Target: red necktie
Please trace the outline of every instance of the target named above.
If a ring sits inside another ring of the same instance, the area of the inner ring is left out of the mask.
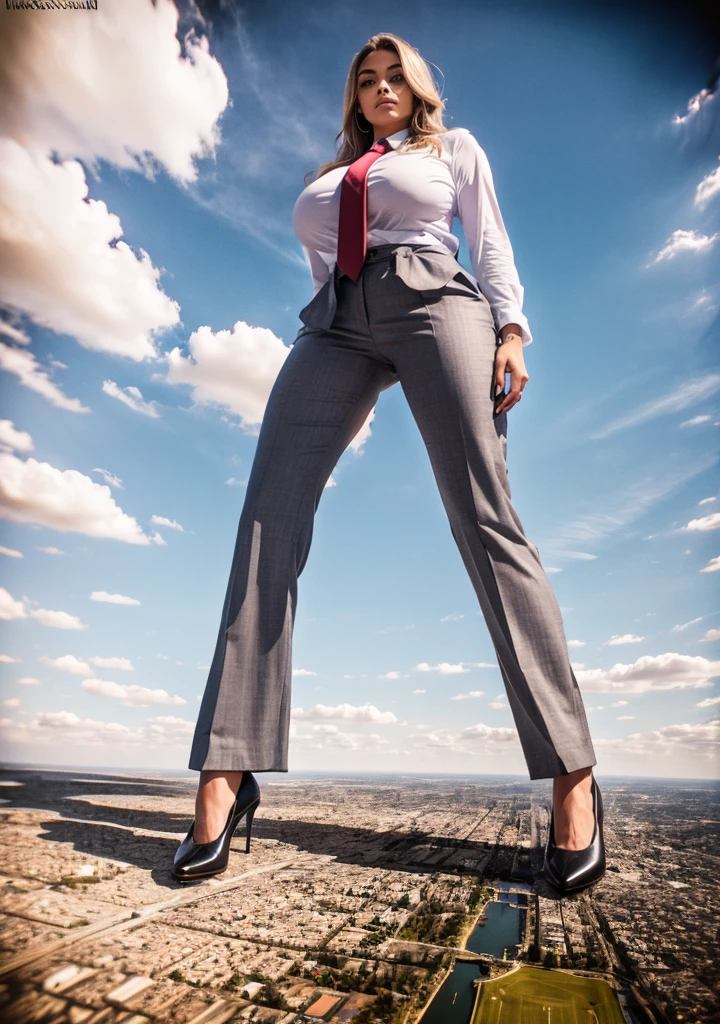
[[[394,148],[386,139],[378,139],[367,152],[350,165],[342,181],[339,212],[337,266],[355,282],[365,261],[367,249],[367,176],[370,166],[381,156]]]

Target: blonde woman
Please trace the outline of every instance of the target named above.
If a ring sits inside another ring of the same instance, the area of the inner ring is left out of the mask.
[[[506,466],[506,414],[520,401],[528,379],[523,352],[533,339],[522,306],[523,294],[485,152],[468,129],[443,127],[443,104],[426,63],[412,46],[393,34],[374,35],[353,59],[346,84],[341,146],[336,160],[323,165],[296,201],[292,224],[313,271],[314,297],[299,314],[303,324],[273,385],[260,431],[240,521],[218,638],[194,736],[189,767],[200,772],[195,821],[175,856],[174,877],[184,881],[215,874],[226,868],[231,835],[245,817],[249,850],[251,819],[261,795],[254,772],[287,771],[291,692],[291,648],[299,577],[308,559],[315,513],[332,469],[373,408],[381,392],[399,382],[423,438],[452,532],[489,629],[531,779],[553,778],[553,805],[545,859],[545,875],[562,893],[581,890],[601,878],[605,868],[601,796],[591,770],[596,761],[581,694],[570,663],[559,608],[535,546],[527,539],[512,501]],[[450,231],[457,214],[468,245],[473,274],[457,262],[458,239]]]

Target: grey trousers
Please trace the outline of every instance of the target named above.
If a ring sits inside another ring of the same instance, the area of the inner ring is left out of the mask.
[[[287,772],[291,700],[292,644],[298,581],[309,554],[315,513],[333,468],[370,413],[381,392],[399,381],[425,444],[450,527],[488,627],[531,779],[550,778],[596,763],[582,697],[571,665],[559,607],[535,546],[527,539],[512,501],[506,465],[507,413],[493,417],[494,367],[499,337],[488,302],[474,281],[444,246],[382,245],[370,250],[356,283],[336,268],[330,279],[300,314],[303,324],[271,389],[259,435],[240,520],[217,642],[196,725],[188,768]]]

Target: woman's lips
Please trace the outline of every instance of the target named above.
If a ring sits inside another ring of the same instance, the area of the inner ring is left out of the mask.
[[[378,103],[377,106],[378,107],[390,105],[396,105],[396,101],[388,100],[383,100]]]

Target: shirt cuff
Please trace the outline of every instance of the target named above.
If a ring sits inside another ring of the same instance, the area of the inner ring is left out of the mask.
[[[530,344],[533,339],[528,322],[526,317],[518,308],[513,311],[505,311],[501,314],[496,314],[496,327],[499,332],[504,325],[512,323],[520,326],[522,342],[523,347]]]

